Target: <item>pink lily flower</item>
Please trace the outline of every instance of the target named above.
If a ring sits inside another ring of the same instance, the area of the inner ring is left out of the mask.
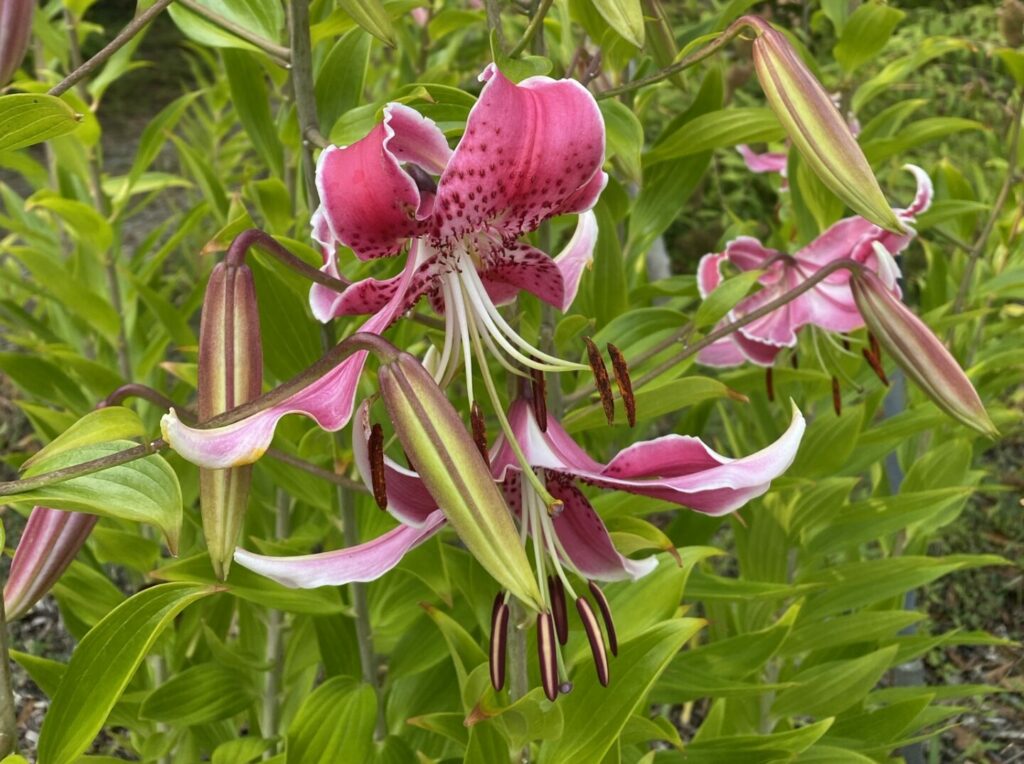
[[[794,406],[792,424],[776,442],[749,456],[733,460],[718,454],[697,438],[670,435],[628,446],[605,465],[592,460],[552,417],[542,428],[530,402],[518,398],[507,413],[511,429],[529,467],[559,503],[552,512],[531,482],[523,478],[521,460],[505,436],[496,444],[491,461],[492,476],[502,484],[509,506],[519,523],[521,543],[532,537],[539,588],[545,601],[538,615],[538,650],[543,688],[551,700],[571,686],[560,672],[556,641],[564,645],[568,637],[566,595],[573,597],[590,644],[600,683],[608,685],[608,659],[599,624],[587,599],[575,593],[569,572],[585,581],[602,614],[610,653],[617,654],[617,642],[609,604],[595,581],[635,580],[649,573],[658,563],[654,557],[634,561],[618,553],[604,524],[576,482],[653,497],[711,515],[724,515],[767,491],[772,480],[782,474],[795,458],[806,424]],[[376,481],[368,442],[371,434],[368,405],[364,402],[357,415],[363,436],[354,438],[354,458],[368,488],[384,484],[388,510],[401,524],[374,540],[347,549],[294,557],[272,557],[236,549],[235,562],[287,586],[305,588],[376,579],[399,563],[404,554],[440,530],[445,523],[444,515],[416,473],[385,457]],[[499,691],[504,683],[508,594],[499,592],[493,609],[490,657],[492,683]]]
[[[520,398],[514,401],[507,416],[528,464],[543,477],[549,491],[562,502],[562,510],[556,517],[523,520],[534,513],[531,485],[522,479],[522,468],[506,438],[501,437],[492,450],[492,476],[502,483],[512,511],[545,546],[550,542],[559,552],[556,559],[583,578],[602,581],[635,580],[653,570],[656,559],[630,560],[615,551],[609,532],[575,482],[657,498],[713,516],[728,514],[769,490],[770,483],[790,466],[799,446],[805,427],[803,416],[794,408],[792,424],[776,442],[749,456],[734,460],[717,453],[698,438],[671,434],[629,446],[604,465],[592,459],[551,416],[542,431],[530,403]],[[417,473],[384,456],[387,510],[402,524],[378,539],[348,549],[296,557],[271,557],[236,549],[235,560],[241,565],[290,587],[307,588],[373,580],[394,567],[407,551],[441,529],[444,519],[435,501],[425,489]],[[372,489],[371,461],[367,443],[371,432],[368,406],[364,401],[356,416],[363,435],[353,439],[354,460],[367,486]]]
[[[593,96],[576,81],[534,77],[515,85],[490,64],[479,77],[486,84],[468,119],[464,136],[453,152],[435,124],[410,108],[393,102],[385,108],[384,120],[364,138],[345,148],[329,147],[319,157],[316,179],[322,203],[312,218],[313,235],[325,252],[324,272],[338,277],[338,244],[348,247],[362,260],[394,256],[408,249],[406,265],[400,275],[384,280],[367,278],[338,293],[315,284],[309,296],[313,314],[322,322],[341,315],[373,314],[357,331],[381,333],[425,295],[446,320],[445,344],[435,366],[437,380],[451,380],[460,363],[464,366],[471,400],[473,344],[481,341],[504,365],[556,371],[588,368],[543,353],[517,334],[495,307],[511,301],[524,288],[563,311],[572,303],[596,242],[597,224],[591,209],[608,180],[603,170],[605,137],[603,121]],[[350,420],[365,354],[360,352],[282,403],[236,423],[221,428],[195,429],[184,426],[172,411],[162,422],[165,440],[189,461],[211,469],[255,462],[268,447],[279,419],[289,413],[305,414],[326,430],[338,430]],[[577,229],[562,253],[553,258],[519,239],[549,217],[579,213]]]
[[[741,271],[763,269],[766,273],[759,279],[762,289],[735,305],[728,318],[735,320],[790,291],[822,268],[838,260],[851,259],[879,274],[885,284],[898,296],[898,271],[891,260],[880,258],[874,246],[880,245],[893,255],[905,250],[915,235],[910,226],[920,214],[930,207],[933,195],[932,181],[920,167],[906,165],[917,179],[917,192],[909,208],[894,211],[901,222],[908,226],[908,234],[897,234],[887,231],[859,216],[850,217],[839,221],[802,249],[790,255],[766,247],[752,237],[742,236],[729,242],[723,252],[704,256],[698,265],[697,281],[701,297],[706,298],[724,279],[721,266],[727,261]],[[706,366],[729,367],[749,362],[770,368],[783,348],[796,346],[799,329],[811,324],[832,332],[851,332],[864,326],[864,321],[853,298],[848,270],[838,270],[814,287],[777,310],[750,323],[701,351],[697,360]]]

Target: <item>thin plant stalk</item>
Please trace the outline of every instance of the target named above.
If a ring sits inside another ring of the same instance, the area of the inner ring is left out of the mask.
[[[8,630],[2,597],[0,597],[0,757],[4,757],[17,752],[18,737],[14,701],[12,676],[10,664]]]
[[[58,96],[64,93],[78,82],[88,76],[97,69],[148,25],[152,20],[171,4],[172,0],[158,0],[151,7],[137,16],[108,44],[88,60],[78,66],[60,82],[49,90],[48,94]]]
[[[270,668],[266,678],[260,728],[263,736],[268,739],[277,738],[280,724],[280,707],[279,696],[282,685],[284,662],[284,639],[285,621],[283,612],[272,607],[268,614],[266,658]],[[290,522],[291,502],[287,493],[278,487],[276,494],[275,509],[275,538],[279,540],[286,539],[290,531]],[[267,757],[273,754],[277,746],[273,746],[267,753]]]

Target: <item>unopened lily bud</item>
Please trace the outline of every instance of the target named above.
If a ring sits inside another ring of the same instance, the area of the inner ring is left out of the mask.
[[[23,60],[29,43],[34,9],[36,5],[36,0],[0,0],[0,88],[8,83]]]
[[[59,510],[38,506],[33,509],[15,552],[7,582],[4,589],[4,607],[8,621],[22,617],[51,589],[79,552],[99,517],[90,514]]]
[[[801,155],[826,186],[858,214],[885,229],[899,233],[905,230],[888,203],[862,151],[844,119],[825,90],[805,65],[784,36],[762,19],[747,15],[738,22],[754,28],[757,36],[753,44],[754,65],[762,88],[770,106]]]
[[[975,389],[954,358],[929,328],[901,302],[873,271],[862,269],[853,273],[850,283],[853,296],[865,323],[880,345],[937,406],[958,421],[990,437],[998,437],[998,432],[989,417]]]
[[[198,372],[198,412],[200,423],[251,400],[260,394],[262,382],[262,355],[258,311],[252,271],[245,265],[233,263],[230,259],[218,264],[212,272],[205,295],[200,330]],[[222,580],[226,578],[247,508],[252,465],[215,470],[200,469],[200,497],[204,534],[215,573]]]
[[[378,372],[381,395],[400,442],[427,489],[467,548],[495,580],[528,606],[540,610],[542,598],[507,505],[473,438],[467,431],[460,417],[431,376],[413,356],[403,352],[384,359]]]

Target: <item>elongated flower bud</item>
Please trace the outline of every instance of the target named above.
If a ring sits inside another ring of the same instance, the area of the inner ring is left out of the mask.
[[[770,106],[800,153],[824,184],[857,213],[883,228],[899,233],[904,232],[904,228],[888,203],[862,151],[844,119],[822,86],[804,64],[784,36],[762,19],[747,15],[738,22],[753,27],[757,35],[753,45],[754,65],[762,88]]]
[[[207,287],[201,318],[198,371],[198,414],[201,422],[251,400],[260,394],[262,382],[262,355],[255,288],[251,271],[245,264],[236,264],[229,259],[214,267]],[[204,534],[215,573],[222,580],[226,578],[246,511],[251,477],[251,465],[218,470],[200,469],[200,495]]]
[[[0,88],[8,83],[24,58],[30,39],[33,15],[37,0],[0,0]]]
[[[857,306],[868,328],[905,373],[944,411],[958,421],[990,437],[998,437],[998,432],[989,417],[975,389],[954,358],[929,328],[920,319],[904,306],[872,271],[863,269],[852,274],[850,285]]]
[[[4,605],[8,621],[19,618],[29,611],[54,585],[81,549],[98,519],[95,515],[54,509],[38,506],[33,509],[15,552],[8,580],[4,589]]]
[[[542,606],[541,595],[508,508],[477,447],[458,414],[429,374],[415,358],[405,352],[382,361],[378,374],[381,394],[400,442],[427,489],[467,548],[495,580],[527,605],[539,610]]]

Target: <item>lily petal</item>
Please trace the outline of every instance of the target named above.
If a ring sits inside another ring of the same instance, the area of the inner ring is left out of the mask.
[[[596,217],[590,210],[580,215],[574,234],[563,250],[554,258],[539,250],[524,243],[516,243],[491,256],[489,265],[480,275],[489,295],[496,304],[505,304],[515,298],[520,290],[527,291],[562,311],[566,311],[575,299],[584,269],[591,264],[598,233]]]
[[[443,135],[434,122],[401,104],[392,103],[385,107],[383,122],[375,126],[364,138],[345,148],[329,147],[322,152],[317,163],[316,182],[322,206],[313,216],[314,233],[322,237],[325,221],[334,239],[348,246],[363,260],[398,254],[406,239],[426,231],[434,197],[421,192],[412,176],[401,167],[402,162],[413,163],[428,172],[440,173],[451,154]]]
[[[385,483],[388,502],[387,511],[405,525],[414,528],[422,528],[438,508],[437,501],[432,498],[417,473],[403,467],[385,456],[384,463]],[[359,431],[353,433],[353,453],[355,464],[364,482],[372,492],[373,488],[368,447],[368,440],[371,429],[369,415],[369,401],[364,401],[359,407],[356,413],[356,421],[359,426]]]
[[[514,85],[492,63],[479,75],[485,85],[467,120],[466,130],[440,180],[435,204],[434,235],[441,240],[453,240],[468,233],[489,230],[508,240],[535,229],[542,220],[557,215],[585,211],[594,204],[607,179],[601,170],[605,151],[604,124],[594,98],[578,81],[533,77]]]
[[[300,413],[312,418],[322,428],[329,431],[341,429],[350,420],[354,406],[354,398],[367,355],[365,351],[359,351],[336,366],[326,374],[280,403],[232,424],[211,428],[191,428],[182,423],[173,409],[161,419],[161,427],[164,440],[185,459],[202,467],[218,469],[252,463],[261,457],[272,440],[278,421],[287,414]],[[403,273],[404,285],[400,285],[385,307],[366,321],[357,331],[381,334],[396,319],[405,303],[407,288],[414,271],[416,258],[412,252]]]
[[[395,567],[406,553],[437,532],[445,522],[443,512],[434,511],[420,529],[401,525],[373,540],[351,547],[323,553],[286,557],[265,556],[236,548],[234,559],[240,565],[290,588],[312,588],[329,585],[337,586],[353,582],[366,582],[375,580]]]
[[[587,457],[554,418],[549,416],[546,431],[542,433],[528,403],[520,398],[513,405],[508,416],[530,465],[579,479],[593,485],[654,497],[713,515],[726,514],[767,491],[772,480],[782,474],[793,462],[805,429],[805,421],[794,405],[791,425],[779,439],[762,450],[743,458],[733,459],[718,454],[699,439],[687,436],[669,435],[632,445],[622,451],[605,466]],[[494,464],[495,475],[502,477],[508,469],[515,469],[499,451]]]
[[[354,282],[340,293],[323,285],[313,284],[310,290],[310,305],[315,318],[325,323],[335,318],[348,315],[374,314],[384,309],[393,298],[404,278],[404,272],[393,277],[381,280],[369,278]],[[405,303],[396,310],[400,315],[413,306],[418,299],[432,287],[439,263],[426,245],[422,244],[414,249],[420,255],[414,275],[405,290]],[[332,260],[321,269],[337,278],[337,270]]]
[[[747,168],[752,172],[760,174],[765,173],[779,173],[782,177],[786,177],[788,154],[784,152],[771,152],[757,153],[744,144],[735,147],[742,157]]]
[[[564,509],[552,522],[556,533],[572,564],[586,578],[604,581],[614,581],[627,579],[636,580],[650,573],[659,563],[654,555],[641,560],[633,560],[623,556],[615,548],[606,527],[581,491],[570,481],[552,475],[547,482],[548,489],[554,497],[564,502]]]

